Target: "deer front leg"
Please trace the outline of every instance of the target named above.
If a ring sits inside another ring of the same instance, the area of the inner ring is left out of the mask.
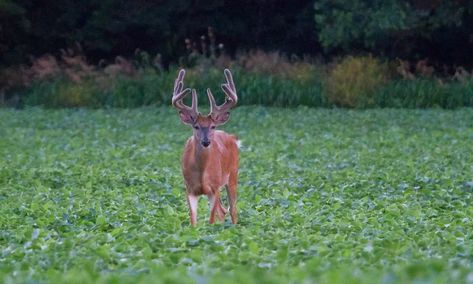
[[[208,195],[210,213],[209,224],[211,224],[215,223],[215,218],[216,216],[219,221],[223,222],[225,218],[225,214],[227,213],[227,210],[223,207],[221,203],[220,196],[218,193],[212,193]]]
[[[197,214],[198,202],[199,196],[192,194],[188,193],[187,195],[187,199],[189,208],[190,216],[190,222],[192,226],[196,226],[197,222]]]

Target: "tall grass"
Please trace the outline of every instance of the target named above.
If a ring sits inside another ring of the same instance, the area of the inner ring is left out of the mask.
[[[19,93],[22,99],[21,105],[37,105],[54,108],[61,107],[120,107],[120,108],[170,104],[172,92],[172,86],[177,73],[177,68],[167,72],[158,72],[150,70],[136,77],[118,76],[104,86],[92,79],[87,79],[76,83],[64,78],[57,78],[46,81],[38,81]],[[232,70],[238,90],[239,104],[244,105],[265,105],[294,107],[299,105],[314,106],[326,106],[321,81],[315,77],[308,80],[297,80],[286,78],[282,78],[276,75],[267,75],[254,72],[248,73],[237,68]],[[211,88],[216,95],[218,103],[224,100],[224,94],[219,87],[224,81],[223,71],[215,69],[205,73],[200,73],[190,69],[185,79],[185,84],[197,89],[200,104],[205,107],[207,99],[206,89]]]
[[[425,61],[419,62],[413,67],[405,62],[396,63],[395,68],[387,68],[394,63],[386,63],[372,57],[349,57],[328,65],[317,64],[309,60],[299,60],[289,59],[277,53],[253,52],[239,55],[233,60],[225,56],[199,57],[194,54],[192,66],[187,67],[185,85],[197,89],[201,105],[205,108],[207,104],[206,89],[211,88],[216,95],[218,102],[222,102],[225,97],[219,86],[224,82],[223,68],[230,68],[233,72],[238,92],[240,105],[261,105],[287,107],[305,106],[318,107],[330,107],[334,106],[356,108],[378,107],[415,108],[435,107],[450,108],[473,106],[473,75],[464,70],[449,78],[440,78],[435,76],[434,71]],[[83,56],[67,51],[59,58],[47,55],[35,60],[31,66],[25,66],[0,72],[0,104],[21,106],[30,105],[37,105],[49,108],[74,107],[113,107],[126,108],[150,105],[170,105],[172,86],[178,71],[178,67],[173,67],[166,71],[161,67],[150,63],[146,54],[140,54],[139,59],[125,59],[120,57],[113,63],[103,66],[91,66]]]
[[[450,109],[460,107],[469,107],[473,106],[473,77],[465,82],[451,81],[443,83],[432,79],[423,78],[414,80],[401,80],[391,81],[377,90],[374,97],[373,105],[381,107],[408,108],[445,108]]]

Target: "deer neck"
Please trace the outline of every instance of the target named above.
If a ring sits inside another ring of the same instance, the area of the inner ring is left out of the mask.
[[[194,141],[194,160],[196,164],[196,166],[200,169],[205,169],[210,162],[211,152],[211,145],[209,148],[205,148],[199,143],[195,140]]]

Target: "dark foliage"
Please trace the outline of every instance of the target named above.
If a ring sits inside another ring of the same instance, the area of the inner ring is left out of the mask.
[[[470,54],[473,47],[473,2],[466,0],[443,1],[407,0],[356,0],[352,1],[338,0],[317,0],[315,4],[315,20],[320,41],[326,50],[342,52],[369,52],[380,56],[392,58],[402,58],[412,61],[416,61],[428,58],[439,67],[465,66],[472,67],[473,60]]]
[[[218,0],[203,1],[187,0],[160,1],[86,0],[41,1],[23,0],[2,0],[0,4],[0,66],[29,62],[30,56],[37,57],[46,53],[59,53],[60,49],[80,44],[84,53],[94,64],[103,59],[110,61],[118,55],[129,57],[138,49],[144,50],[154,55],[159,53],[165,66],[187,54],[185,39],[189,39],[200,49],[201,36],[207,34],[208,27],[213,27],[218,43],[223,43],[225,52],[233,56],[236,50],[260,49],[265,50],[276,50],[289,54],[306,54],[331,56],[367,52],[392,59],[398,57],[412,61],[428,58],[439,67],[443,65],[473,67],[473,59],[470,55],[473,45],[473,2],[466,0],[443,1],[407,0],[370,1],[364,0],[349,1],[341,0],[298,0],[290,1],[278,0],[240,1]]]
[[[313,3],[307,0],[285,1],[281,0],[273,1],[225,1],[221,0],[205,1],[178,0],[168,1],[132,1],[114,0],[94,1],[90,0],[76,1],[72,0],[56,1],[47,0],[39,1],[17,0],[5,0],[0,5],[0,41],[1,61],[5,64],[24,62],[28,59],[28,55],[37,56],[48,53],[80,43],[87,57],[97,61],[101,59],[112,59],[118,55],[131,55],[137,48],[148,51],[152,54],[160,53],[166,62],[175,61],[186,52],[184,42],[186,38],[199,43],[201,36],[206,34],[209,26],[214,28],[218,41],[223,43],[227,52],[232,53],[237,49],[248,49],[257,48],[271,50],[279,50],[290,53],[312,53],[318,51],[313,20]]]

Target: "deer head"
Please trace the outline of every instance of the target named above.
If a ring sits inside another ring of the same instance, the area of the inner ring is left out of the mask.
[[[210,146],[216,127],[227,122],[230,116],[229,110],[236,105],[238,99],[231,72],[227,69],[223,70],[227,81],[221,87],[226,96],[225,102],[218,107],[210,90],[211,89],[207,89],[207,93],[210,103],[210,113],[207,115],[202,115],[198,110],[198,103],[196,89],[184,88],[183,82],[185,74],[185,70],[181,69],[177,78],[175,81],[172,101],[172,105],[178,109],[181,121],[185,124],[192,126],[194,138],[205,148]],[[192,105],[189,107],[184,104],[183,100],[189,93],[190,91],[192,95]]]

